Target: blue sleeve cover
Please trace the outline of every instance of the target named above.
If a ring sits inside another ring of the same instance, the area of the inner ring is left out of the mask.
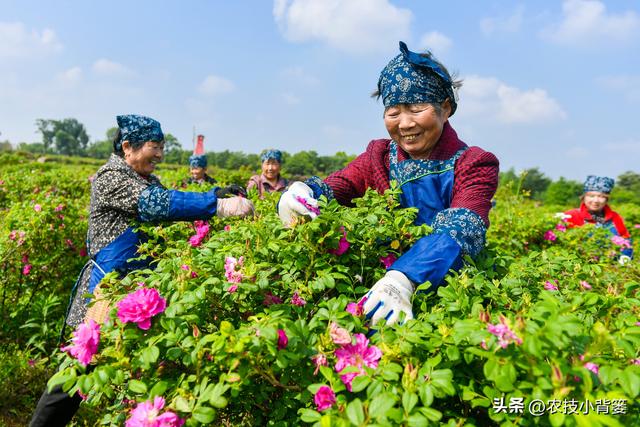
[[[334,198],[333,191],[330,186],[323,181],[317,176],[313,176],[304,181],[305,184],[309,186],[312,190],[314,199],[318,200],[320,196],[323,195],[327,198],[328,202]]]
[[[632,247],[626,248],[624,248],[621,252],[622,254],[631,257],[629,258],[633,258],[633,241],[630,236],[627,240],[630,243],[628,244]]]
[[[217,198],[215,194],[215,188],[207,192],[185,192],[174,190],[167,190],[158,186],[150,186],[141,193],[138,203],[138,216],[140,221],[146,222],[167,220],[180,221],[188,221],[209,219],[216,213],[217,203]]]
[[[452,208],[439,212],[436,216],[432,225],[433,233],[420,239],[389,268],[400,271],[416,284],[421,284],[428,281],[432,284],[434,289],[443,283],[445,277],[449,270],[459,270],[462,266],[462,256],[467,255],[475,256],[484,248],[485,241],[486,227],[481,217],[472,211],[464,208]]]

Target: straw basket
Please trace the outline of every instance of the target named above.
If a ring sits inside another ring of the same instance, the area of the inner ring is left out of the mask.
[[[103,324],[107,317],[109,313],[110,307],[109,300],[102,297],[100,285],[98,285],[95,290],[93,299],[91,304],[88,308],[84,321],[93,320],[99,325]]]

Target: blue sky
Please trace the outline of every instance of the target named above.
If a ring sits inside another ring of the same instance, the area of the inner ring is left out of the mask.
[[[187,1],[0,1],[0,140],[38,142],[34,120],[73,117],[84,123],[92,140],[102,139],[118,113],[139,113],[154,117],[187,148],[191,147],[193,127],[205,136],[206,150],[257,152],[268,146],[290,151],[313,150],[325,155],[341,151],[359,155],[370,140],[385,137],[381,103],[368,96],[375,88],[380,70],[397,52],[398,40],[404,40],[413,51],[429,48],[451,70],[464,79],[458,110],[450,121],[463,141],[496,153],[503,169],[538,167],[549,176],[581,180],[588,174],[618,175],[626,170],[640,171],[640,3],[634,0],[611,1],[581,0],[523,2],[505,1],[303,0]]]

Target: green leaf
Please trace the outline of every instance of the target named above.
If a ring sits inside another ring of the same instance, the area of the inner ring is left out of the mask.
[[[321,414],[318,412],[312,409],[307,408],[303,408],[298,411],[299,418],[304,422],[308,423],[312,423],[316,422],[321,419]]]
[[[622,372],[620,377],[619,382],[621,386],[627,395],[633,399],[640,393],[640,376],[633,372],[635,367],[629,366]]]
[[[184,397],[182,396],[178,396],[174,401],[174,405],[175,409],[181,412],[187,413],[191,413],[192,409],[190,402]]]
[[[158,381],[152,388],[149,393],[150,397],[163,396],[168,387],[168,382],[164,381]]]
[[[439,421],[442,417],[442,413],[439,411],[435,409],[431,408],[420,408],[420,412],[424,415],[430,420],[435,422]]]
[[[407,414],[411,413],[412,409],[414,408],[418,401],[418,396],[414,393],[407,391],[406,390],[403,394],[402,402],[403,406],[404,409]]]
[[[208,424],[214,421],[216,411],[212,408],[201,406],[197,406],[192,413],[192,417],[197,421],[204,424]]]
[[[371,400],[368,410],[369,414],[372,418],[377,419],[386,417],[386,412],[390,409],[395,405],[396,401],[395,396],[392,394],[387,392],[378,395]]]
[[[360,399],[356,399],[351,402],[347,405],[346,412],[347,416],[352,424],[359,426],[363,424],[365,418],[362,403]]]
[[[431,385],[427,383],[421,385],[418,391],[423,404],[425,407],[429,407],[433,403],[434,397],[433,391]]]
[[[133,379],[132,378],[129,382],[129,390],[135,393],[139,394],[143,394],[147,392],[147,385],[143,382],[139,380]]]
[[[142,352],[141,357],[143,363],[148,366],[152,364],[155,364],[158,359],[160,352],[157,346],[146,347]]]
[[[358,392],[364,390],[371,382],[371,378],[365,375],[361,375],[356,377],[355,377],[352,382],[352,392]]]

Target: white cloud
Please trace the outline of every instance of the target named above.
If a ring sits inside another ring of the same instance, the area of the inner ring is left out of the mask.
[[[588,149],[582,146],[573,146],[566,150],[565,153],[567,157],[573,160],[580,160],[588,158],[591,153],[592,152]]]
[[[640,31],[640,17],[635,11],[628,11],[617,14],[607,12],[605,4],[597,0],[565,0],[563,4],[563,19],[560,23],[544,29],[540,34],[542,38],[558,44],[590,46],[594,43],[605,44],[610,47],[612,42],[623,42],[633,40]]]
[[[605,143],[603,146],[604,150],[615,153],[619,153],[624,155],[629,156],[636,154],[640,154],[640,140],[634,140],[630,139],[625,141]]]
[[[396,7],[385,0],[274,0],[273,14],[280,30],[286,39],[293,42],[320,41],[326,43],[334,48],[349,52],[364,53],[394,50],[398,40],[406,40],[409,35],[409,25],[413,16],[410,10]]]
[[[26,29],[23,23],[19,22],[0,22],[0,58],[30,58],[46,54],[55,53],[61,51],[63,46],[57,39],[55,32],[53,30],[46,28],[40,31],[34,29],[30,31]]]
[[[291,93],[282,93],[281,96],[284,102],[289,105],[295,105],[300,104],[301,100],[295,95]]]
[[[497,122],[512,124],[535,124],[553,121],[566,118],[566,114],[556,100],[549,96],[545,90],[537,88],[528,90],[524,90],[510,86],[493,77],[469,76],[464,79],[464,84],[460,91],[460,112],[464,115],[482,116]]]
[[[113,76],[129,76],[134,74],[134,72],[125,66],[119,63],[106,59],[102,58],[95,61],[92,67],[93,71],[99,74]]]
[[[640,101],[640,75],[618,75],[616,76],[608,76],[597,78],[596,83],[605,88],[623,96],[626,99],[630,101]]]
[[[423,35],[420,40],[419,45],[420,49],[423,50],[427,49],[434,53],[436,56],[440,56],[450,49],[453,43],[448,37],[441,33],[437,31],[433,31]]]
[[[229,80],[222,77],[217,76],[213,75],[208,75],[204,80],[198,87],[199,92],[205,95],[211,96],[231,92],[235,89],[235,85]]]
[[[69,69],[62,72],[57,75],[57,80],[63,83],[72,84],[79,82],[82,78],[83,73],[81,67],[73,67]]]
[[[483,34],[489,36],[495,33],[515,33],[519,31],[522,25],[524,13],[524,6],[520,5],[514,12],[514,13],[506,17],[497,17],[485,18],[480,21],[480,28]]]
[[[316,85],[321,81],[317,77],[313,75],[308,73],[302,66],[292,66],[282,70],[282,74],[285,78],[290,79],[294,79],[306,85],[312,86]]]

